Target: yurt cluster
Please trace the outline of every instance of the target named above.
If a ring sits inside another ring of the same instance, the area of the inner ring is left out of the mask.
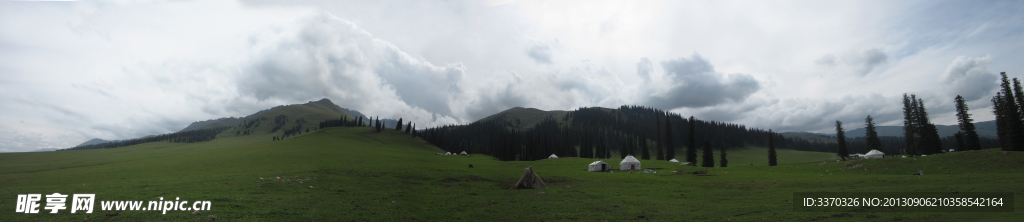
[[[628,155],[620,162],[618,170],[625,171],[642,170],[640,161],[631,155]],[[588,171],[595,172],[610,172],[612,169],[609,164],[603,161],[598,160],[588,165]]]

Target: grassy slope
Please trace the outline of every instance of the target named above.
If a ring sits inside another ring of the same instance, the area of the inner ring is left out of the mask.
[[[105,211],[83,214],[15,214],[10,210],[0,211],[0,221],[51,220],[71,221],[92,220],[134,221],[153,220],[208,220],[204,217],[214,213],[220,219],[287,221],[331,220],[418,221],[470,220],[477,221],[605,220],[614,221],[637,219],[677,221],[682,220],[782,220],[817,220],[860,221],[870,214],[886,221],[1013,220],[1024,217],[1019,204],[1015,213],[883,213],[855,212],[849,217],[832,217],[838,213],[810,213],[792,212],[789,200],[793,191],[1000,191],[1021,192],[1024,153],[1013,152],[1005,155],[995,150],[962,152],[911,159],[864,160],[844,162],[820,161],[831,158],[831,154],[780,150],[780,166],[741,166],[745,163],[764,162],[763,147],[729,151],[731,167],[712,170],[714,176],[663,174],[594,173],[583,171],[591,159],[566,158],[526,162],[500,162],[486,156],[465,157],[433,155],[440,150],[421,141],[388,129],[382,134],[372,133],[369,128],[330,128],[280,141],[254,140],[249,137],[236,137],[195,144],[153,143],[113,149],[57,152],[0,154],[0,189],[10,200],[23,193],[96,193],[98,200],[155,200],[160,197],[213,201],[213,210],[197,217],[186,212],[125,211],[117,213]],[[543,190],[508,190],[527,166],[533,166],[550,188]],[[643,167],[681,171],[697,169],[663,161],[643,161]],[[927,176],[909,176],[918,169],[924,169]],[[270,179],[278,176],[292,180],[285,182]],[[301,185],[293,180],[311,178]],[[616,167],[619,160],[604,160]],[[0,206],[6,208],[13,204],[9,202]]]

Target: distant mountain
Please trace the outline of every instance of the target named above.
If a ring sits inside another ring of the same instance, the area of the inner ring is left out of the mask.
[[[993,121],[976,122],[975,126],[980,137],[997,138],[997,133],[994,119]],[[886,136],[903,137],[903,126],[875,126],[879,136]],[[958,125],[936,125],[938,133],[941,137],[953,136],[953,135],[960,130]],[[846,136],[851,138],[858,137],[862,137],[866,134],[866,130],[862,128],[855,129],[846,131]],[[835,134],[827,134],[834,138]]]
[[[494,120],[501,120],[510,122],[514,124],[516,128],[531,128],[545,119],[550,117],[557,121],[562,121],[563,119],[570,111],[564,111],[558,110],[546,111],[533,108],[514,107],[478,120],[477,122],[482,122]],[[594,107],[596,109],[614,110],[612,109]]]
[[[76,146],[83,146],[97,144],[118,141],[116,140],[103,140],[98,138],[94,138],[92,139],[87,141],[83,143]]]

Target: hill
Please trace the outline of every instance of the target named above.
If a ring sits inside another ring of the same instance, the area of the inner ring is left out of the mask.
[[[550,155],[591,157],[616,152],[640,155],[643,145],[649,146],[651,156],[658,156],[659,142],[665,144],[664,156],[668,159],[684,156],[683,150],[690,141],[691,124],[694,144],[702,144],[705,140],[717,144],[724,144],[729,148],[752,146],[767,147],[769,134],[767,130],[746,127],[738,124],[702,120],[698,119],[691,120],[679,114],[647,107],[633,106],[622,106],[616,109],[596,107],[585,107],[570,111],[547,111],[518,107],[510,109],[466,125],[442,126],[423,130],[423,137],[429,142],[447,151],[454,152],[466,151],[491,155],[503,160],[532,160],[543,159]],[[787,141],[777,134],[777,147],[788,147]]]
[[[96,144],[112,142],[116,142],[118,140],[103,140],[98,138],[94,138],[90,140],[89,140],[78,145],[75,147],[82,146],[91,145]]]
[[[201,121],[197,121],[192,123],[188,126],[179,131],[180,132],[201,129],[208,125],[214,123],[218,123],[217,127],[218,126],[229,126],[238,124],[242,121],[240,118],[230,117],[215,119]]]
[[[136,139],[122,140],[129,142],[119,146],[131,145],[138,143],[145,143],[163,140],[182,134],[190,134],[212,133],[207,137],[203,135],[203,139],[182,140],[179,142],[192,142],[209,140],[214,138],[241,137],[253,135],[272,135],[270,139],[274,136],[283,137],[303,133],[309,130],[315,130],[320,122],[327,120],[337,120],[343,118],[351,120],[357,117],[347,109],[341,108],[326,98],[318,101],[313,101],[303,104],[283,105],[260,111],[250,115],[240,118],[229,117],[203,121],[194,122],[179,132],[159,135],[150,135]],[[75,147],[79,148],[89,145],[94,145],[88,149],[97,148],[109,148],[107,147],[99,147],[95,145],[119,141],[107,141],[94,139]],[[190,135],[182,137],[196,137],[199,135]]]
[[[569,111],[563,111],[559,110],[547,111],[532,108],[514,107],[478,120],[477,122],[496,121],[506,121],[514,124],[514,127],[519,128],[531,128],[547,118],[551,118],[558,121],[562,121]]]
[[[764,148],[729,150],[730,167],[713,167],[709,176],[683,174],[705,168],[683,166],[665,161],[641,160],[643,168],[654,168],[660,173],[588,172],[583,169],[595,159],[566,158],[531,161],[499,161],[483,154],[470,157],[433,155],[441,150],[417,138],[391,130],[375,133],[364,127],[325,128],[279,141],[266,140],[270,135],[225,138],[202,143],[179,143],[157,142],[119,148],[38,153],[0,153],[0,181],[7,181],[0,192],[13,194],[57,192],[75,194],[96,193],[95,212],[70,214],[66,209],[57,214],[1,213],[0,221],[81,221],[86,219],[117,221],[209,221],[208,216],[215,215],[219,220],[321,221],[509,221],[632,221],[761,221],[765,220],[790,221],[857,221],[867,219],[883,221],[1011,221],[1024,217],[1024,205],[1014,205],[1014,212],[1001,213],[895,212],[880,208],[855,208],[838,212],[795,212],[791,203],[794,192],[848,191],[859,192],[883,190],[887,192],[1021,192],[1024,175],[1016,171],[1024,166],[1024,153],[989,150],[949,153],[913,159],[890,158],[879,160],[861,160],[836,163],[826,154],[796,151],[780,152],[780,167],[764,166]],[[116,200],[157,201],[161,198],[188,201],[210,201],[212,207],[194,216],[191,210],[154,211],[102,209],[102,203]],[[539,190],[509,190],[526,167],[532,167],[549,188]],[[924,169],[927,176],[911,176],[909,172]],[[603,159],[617,169],[618,158]]]

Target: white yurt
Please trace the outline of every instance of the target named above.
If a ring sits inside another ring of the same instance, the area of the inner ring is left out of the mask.
[[[465,156],[469,154],[465,151],[463,151],[458,155],[462,155]]]
[[[680,162],[676,159],[674,158],[670,160],[668,161],[670,162]]]
[[[596,161],[588,165],[588,171],[593,172],[601,172],[606,171],[609,169],[609,165],[603,161]]]
[[[452,153],[451,152],[447,152],[443,155],[452,155]]]
[[[641,166],[640,162],[634,157],[631,155],[629,155],[624,158],[620,164],[620,170],[638,170],[642,169]]]
[[[554,154],[552,154],[547,158],[550,159],[556,159],[559,157]]]
[[[884,158],[884,153],[880,151],[876,150],[872,150],[865,154],[863,156],[864,159],[869,159]]]

